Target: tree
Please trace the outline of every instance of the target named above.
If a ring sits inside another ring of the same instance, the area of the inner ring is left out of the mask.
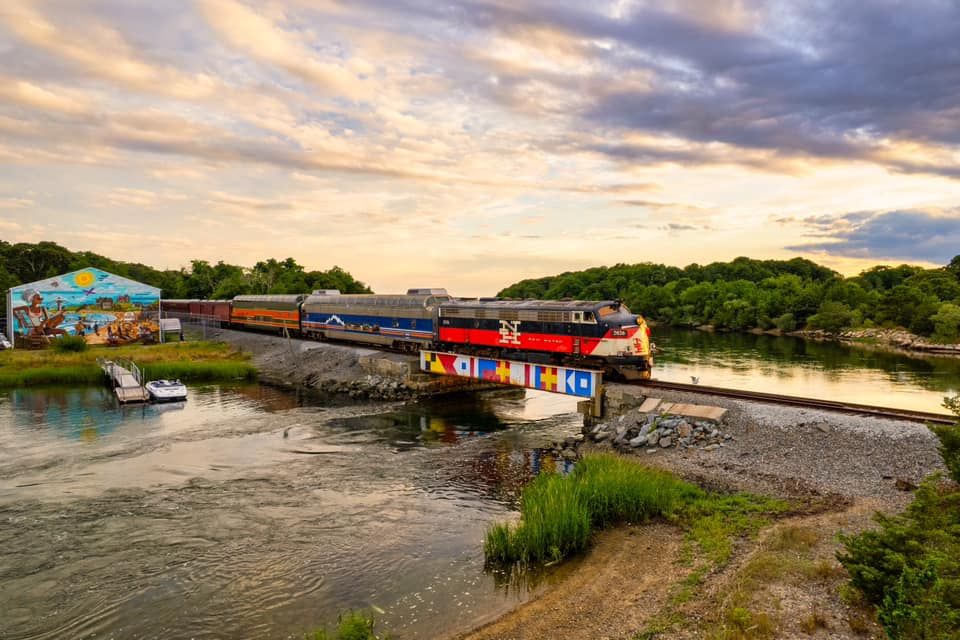
[[[938,342],[947,343],[952,343],[957,342],[960,337],[960,306],[950,303],[942,303],[936,314],[930,318],[934,326],[933,340]]]
[[[832,333],[836,333],[849,326],[852,316],[852,312],[848,306],[841,302],[827,301],[820,305],[818,313],[808,319],[808,323],[811,328],[823,330]]]
[[[960,255],[955,255],[945,268],[946,270],[959,280],[960,280]]]

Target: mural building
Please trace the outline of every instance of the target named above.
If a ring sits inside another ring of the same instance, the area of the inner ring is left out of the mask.
[[[87,268],[51,278],[14,287],[9,290],[7,298],[8,336],[15,347],[43,348],[64,336],[82,336],[88,344],[122,345],[137,342],[153,342],[158,334],[158,316],[160,289],[94,268]]]

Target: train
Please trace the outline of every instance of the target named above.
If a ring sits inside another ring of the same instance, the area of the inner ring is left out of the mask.
[[[650,329],[643,317],[632,313],[618,300],[589,301],[571,300],[521,300],[494,298],[455,298],[440,288],[409,289],[405,294],[343,294],[336,290],[318,290],[309,294],[239,295],[230,300],[161,300],[161,310],[165,316],[209,318],[231,328],[274,332],[311,339],[349,342],[413,353],[422,349],[464,353],[496,358],[597,369],[615,377],[649,378],[653,367]]]

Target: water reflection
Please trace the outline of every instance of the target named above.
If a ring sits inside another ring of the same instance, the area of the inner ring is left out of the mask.
[[[34,390],[0,395],[0,523],[0,544],[6,549],[0,583],[0,637],[23,639],[102,636],[152,638],[297,637],[348,608],[380,607],[384,628],[397,638],[433,638],[509,608],[535,585],[529,584],[514,591],[483,572],[482,537],[491,521],[511,518],[522,485],[534,474],[562,466],[543,446],[579,431],[579,419],[568,403],[517,390],[484,395],[442,398],[415,405],[319,405],[266,388],[212,386],[193,389],[185,405],[119,409],[104,389]]]
[[[740,388],[928,411],[943,413],[942,401],[945,396],[956,394],[960,386],[960,358],[912,356],[893,352],[860,348],[833,342],[818,342],[789,337],[735,333],[714,333],[658,327],[654,338],[661,350],[656,361],[656,378],[688,383],[694,377],[703,385]]]

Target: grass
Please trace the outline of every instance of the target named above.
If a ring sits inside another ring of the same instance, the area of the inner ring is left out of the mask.
[[[521,520],[516,526],[506,523],[495,524],[488,530],[484,546],[486,562],[492,566],[520,565],[534,566],[552,563],[586,550],[595,531],[618,523],[643,523],[655,518],[664,518],[675,522],[687,530],[688,535],[713,562],[725,562],[732,552],[733,538],[757,531],[767,520],[767,515],[787,510],[785,503],[743,494],[731,495],[709,494],[669,473],[643,466],[631,460],[611,454],[592,454],[585,457],[568,477],[549,474],[539,476],[524,489],[520,502]]]
[[[176,343],[157,345],[133,345],[113,348],[95,347],[80,352],[56,352],[52,350],[9,350],[0,352],[0,387],[17,387],[51,384],[88,384],[101,382],[103,375],[95,361],[98,356],[108,359],[131,359],[145,371],[146,376],[152,379],[163,378],[204,381],[246,378],[252,378],[256,371],[246,355],[223,343],[207,342]]]
[[[333,633],[329,632],[325,629],[317,630],[307,634],[304,640],[381,640],[381,636],[376,635],[373,615],[362,612],[346,612],[339,617],[337,628]]]

